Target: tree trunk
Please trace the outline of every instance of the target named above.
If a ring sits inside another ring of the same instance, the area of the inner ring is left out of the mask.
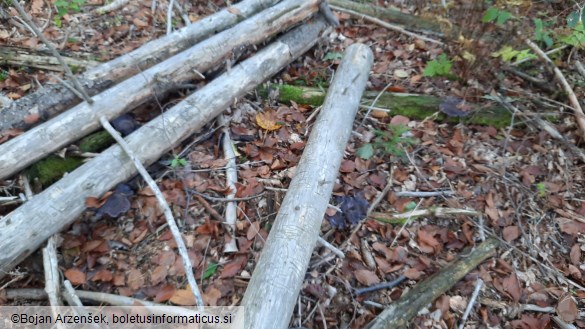
[[[373,60],[373,54],[369,48],[361,44],[355,44],[348,47],[334,78],[323,107],[313,128],[307,145],[269,235],[242,302],[246,312],[244,328],[249,329],[284,329],[288,327],[295,303],[307,269],[320,229],[349,136],[362,93],[365,87]]]
[[[226,31],[222,32],[159,64],[93,97],[94,104],[82,103],[48,122],[34,128],[26,133],[6,142],[0,146],[0,179],[6,178],[51,153],[98,129],[100,116],[105,116],[110,120],[128,111],[149,99],[154,95],[166,92],[175,85],[198,78],[198,72],[203,72],[221,63],[230,56],[232,51],[236,51],[240,48],[259,43],[299,22],[318,10],[318,0],[285,0]]]
[[[198,130],[232,104],[237,99],[276,73],[313,46],[327,24],[322,18],[318,18],[293,30],[277,40],[254,56],[233,68],[181,102],[171,109],[128,136],[126,140],[132,150],[143,164],[150,165],[163,154]],[[100,196],[120,183],[137,174],[135,166],[119,145],[114,145],[98,156],[69,174],[35,197],[0,220],[0,279],[41,245],[46,239],[70,225],[85,209],[85,198],[92,196]]]
[[[198,42],[214,34],[224,30],[253,15],[279,2],[279,0],[245,0],[233,6],[201,20],[171,34],[150,42],[131,52],[92,69],[77,77],[90,95],[94,95],[122,81],[147,69],[157,63],[193,46]],[[36,114],[44,121],[81,102],[81,100],[67,88],[62,83],[47,86],[35,93],[26,96],[12,103],[0,111],[0,132],[11,128],[28,129],[36,124],[25,123],[24,118],[29,115]]]

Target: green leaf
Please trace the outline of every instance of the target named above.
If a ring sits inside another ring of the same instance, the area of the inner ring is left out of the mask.
[[[361,158],[365,160],[367,160],[371,158],[374,154],[374,149],[372,144],[371,143],[367,143],[362,146],[356,151],[356,155]]]
[[[486,23],[495,21],[499,14],[499,9],[496,7],[490,7],[486,12],[482,18],[482,22]]]
[[[427,66],[425,68],[423,72],[423,76],[427,76],[431,77],[438,76],[448,76],[450,73],[452,65],[452,61],[448,60],[445,54],[441,54],[434,60],[427,62]]]
[[[576,27],[580,21],[581,17],[581,15],[580,11],[575,11],[573,12],[567,16],[566,21],[567,19],[567,27],[572,28]]]
[[[334,60],[338,60],[342,58],[343,56],[343,54],[339,52],[328,52],[323,58],[324,61]]]
[[[407,211],[410,211],[415,209],[417,204],[416,202],[412,201],[406,204],[404,209]]]
[[[500,11],[496,21],[497,26],[498,25],[503,25],[510,19],[514,17],[510,12],[504,11]]]
[[[208,266],[201,279],[203,280],[207,279],[217,272],[218,266],[218,264],[214,263],[210,263]]]

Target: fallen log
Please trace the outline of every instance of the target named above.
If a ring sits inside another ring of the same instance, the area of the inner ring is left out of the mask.
[[[376,102],[376,107],[391,111],[388,115],[402,115],[414,120],[423,120],[436,113],[439,112],[441,103],[445,100],[434,96],[414,94],[383,92]],[[500,106],[487,106],[482,107],[468,103],[473,109],[468,117],[450,117],[442,113],[437,116],[436,120],[442,122],[461,123],[490,126],[501,128],[509,126],[512,122],[512,113],[504,107]],[[258,89],[260,95],[267,96],[270,90],[278,90],[277,95],[277,100],[284,103],[293,101],[299,104],[318,106],[322,104],[325,97],[325,91],[318,88],[288,85],[271,85],[267,87],[263,86]],[[366,91],[363,95],[361,102],[364,108],[371,105],[373,101],[378,95],[380,91]]]
[[[209,121],[218,115],[240,97],[273,75],[313,46],[327,25],[321,17],[294,29],[278,39],[254,56],[231,69],[163,114],[125,138],[129,146],[143,164],[148,165],[154,162],[170,149],[204,126]],[[90,196],[100,196],[118,184],[136,175],[136,168],[119,145],[114,145],[92,160],[70,173],[41,193],[0,220],[0,279],[8,274],[10,270],[40,246],[46,239],[70,225],[85,209],[85,199]]]
[[[245,309],[245,329],[287,329],[314,247],[318,238],[321,225],[333,188],[351,131],[361,95],[365,87],[373,60],[373,54],[367,46],[359,44],[349,46],[335,75],[322,109],[312,131],[308,142],[269,235],[244,296],[242,303]]]
[[[439,36],[443,35],[440,24],[436,21],[431,21],[423,18],[408,14],[396,9],[385,8],[364,3],[360,3],[348,0],[327,0],[330,4],[364,14],[370,16],[385,20],[389,22],[401,25],[411,30],[428,33]]]
[[[417,284],[409,291],[398,300],[389,306],[363,329],[403,328],[407,328],[409,323],[418,313],[423,308],[444,293],[482,262],[495,254],[499,242],[495,239],[489,239],[478,246],[467,256],[446,266],[438,273],[423,282]]]
[[[279,0],[245,0],[241,2],[159,39],[151,41],[129,53],[89,70],[78,77],[88,93],[92,96],[122,81],[147,69],[155,64],[172,56],[194,45],[198,42],[214,34],[224,30],[257,13],[279,2]],[[26,130],[41,122],[26,123],[24,119],[28,116],[38,116],[42,122],[81,102],[77,96],[61,83],[49,85],[34,93],[15,101],[0,111],[0,133],[7,129],[16,128]]]
[[[56,58],[50,54],[50,52],[46,50],[33,50],[20,47],[8,46],[0,46],[0,65],[7,65],[31,67],[53,71],[63,72],[63,68]],[[84,59],[80,59],[62,55],[62,57],[67,65],[71,67],[71,69],[74,73],[79,70],[86,70],[90,68],[98,66],[100,63],[95,61]],[[1,115],[0,120],[2,120]]]
[[[161,94],[186,81],[198,78],[199,74],[221,63],[230,56],[232,51],[255,44],[257,44],[303,20],[318,10],[319,0],[285,0],[240,23],[232,28],[215,35],[188,49],[93,97],[94,104],[84,102],[53,119],[40,125],[21,135],[0,145],[0,179],[8,177],[49,154],[100,128],[99,117],[104,115],[110,120],[128,111],[157,94]]]

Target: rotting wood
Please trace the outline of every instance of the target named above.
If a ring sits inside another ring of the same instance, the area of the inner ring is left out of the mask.
[[[59,63],[56,58],[51,55],[48,51],[42,50],[35,50],[11,46],[0,46],[0,65],[24,66],[53,71],[63,71],[63,67]],[[62,54],[61,56],[67,65],[69,65],[74,73],[78,70],[84,70],[98,66],[100,62],[84,59],[80,59],[66,56]]]
[[[321,17],[294,29],[272,43],[253,57],[236,66],[166,112],[137,130],[126,138],[128,144],[143,164],[148,165],[154,162],[170,149],[198,130],[232,104],[237,99],[279,71],[314,45],[327,25]],[[136,168],[120,147],[115,144],[95,158],[69,174],[35,197],[0,220],[0,279],[41,245],[46,239],[70,225],[85,209],[85,198],[92,196],[101,196],[117,184],[130,178],[136,174]]]
[[[495,254],[499,242],[495,239],[489,239],[478,246],[467,256],[446,266],[438,273],[429,278],[423,282],[417,284],[398,300],[389,306],[363,329],[401,328],[406,328],[410,320],[416,316],[420,310],[444,293],[482,262]]]
[[[246,314],[244,328],[249,329],[282,329],[287,328],[314,248],[316,244],[324,214],[330,198],[347,142],[352,130],[352,126],[373,60],[373,54],[367,46],[360,44],[355,44],[348,47],[334,78],[318,118],[313,128],[308,142],[269,235],[242,301]]]
[[[267,8],[279,2],[279,0],[245,0],[241,2],[203,19],[171,34],[156,40],[151,41],[129,53],[87,71],[78,78],[90,95],[94,95],[122,81],[147,69],[155,64],[164,60],[185,50],[211,35],[218,33]],[[11,128],[28,129],[36,124],[25,122],[24,118],[29,115],[37,115],[44,121],[81,102],[63,83],[49,85],[32,94],[26,96],[12,103],[0,111],[0,132]]]
[[[327,0],[332,5],[337,6],[364,14],[370,16],[385,20],[391,23],[398,24],[415,31],[420,32],[424,32],[439,36],[443,36],[439,22],[432,21],[402,12],[396,9],[384,8],[363,3],[359,3],[354,1],[344,0]]]
[[[426,95],[384,92],[376,103],[377,107],[390,111],[389,115],[402,115],[414,120],[422,120],[438,112],[439,106],[444,100],[434,96]],[[476,106],[470,115],[464,118],[450,117],[442,113],[437,116],[436,120],[442,122],[461,123],[492,126],[499,128],[506,127],[510,125],[512,117],[511,113],[504,106],[496,106],[482,107]],[[267,96],[269,91],[278,89],[277,98],[279,102],[290,102],[291,100],[299,104],[318,106],[322,104],[325,97],[325,91],[317,88],[287,85],[280,85],[272,84],[267,87],[263,86],[258,89],[260,95]],[[380,91],[365,91],[361,100],[363,105],[369,105],[378,95]]]
[[[73,142],[98,129],[100,116],[105,116],[110,120],[128,111],[157,94],[163,93],[178,84],[197,78],[197,72],[203,72],[219,64],[239,48],[257,44],[303,20],[318,10],[319,0],[285,0],[244,21],[232,28],[215,35],[188,49],[93,97],[94,104],[82,103],[53,119],[40,125],[21,135],[0,145],[0,179],[8,177],[49,154]]]

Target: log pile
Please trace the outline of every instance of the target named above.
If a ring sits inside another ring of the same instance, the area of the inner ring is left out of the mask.
[[[70,90],[57,83],[10,105],[0,113],[0,131],[12,128],[32,129],[19,136],[0,145],[0,180],[8,179],[35,162],[99,129],[102,116],[111,120],[156,97],[160,97],[172,89],[174,85],[202,79],[207,72],[220,66],[236,52],[257,45],[282,34],[250,58],[233,67],[161,115],[135,131],[125,139],[128,148],[143,165],[148,166],[220,114],[237,100],[277,73],[316,44],[329,25],[337,22],[322,0],[246,0],[226,10],[144,46],[111,62],[93,68],[78,78],[93,98],[93,104],[80,102]],[[356,44],[348,48],[325,99],[320,113],[287,194],[282,205],[242,302],[246,310],[245,329],[287,328],[320,230],[321,224],[368,77],[373,60],[372,52],[364,45]],[[0,279],[7,276],[13,268],[41,246],[52,236],[67,228],[85,209],[85,199],[91,196],[100,196],[137,174],[136,168],[125,151],[118,145],[114,145],[61,179],[0,220]],[[22,118],[35,113],[48,121],[31,128]]]

